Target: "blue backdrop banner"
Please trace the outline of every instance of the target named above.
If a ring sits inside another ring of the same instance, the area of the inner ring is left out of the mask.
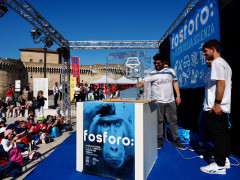
[[[170,55],[172,68],[174,69],[177,75],[180,88],[192,88],[203,87],[204,85],[203,78],[204,80],[204,74],[207,68],[206,59],[203,55],[201,48],[204,42],[212,39],[216,39],[220,41],[219,13],[218,4],[218,0],[200,0],[199,2],[183,20],[181,24],[174,30],[170,37],[171,47]]]

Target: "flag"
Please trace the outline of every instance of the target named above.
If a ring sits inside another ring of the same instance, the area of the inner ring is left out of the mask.
[[[78,64],[80,64],[79,61],[80,61],[79,58],[80,57],[73,57],[72,55],[72,63],[73,77],[78,77],[76,78],[80,79],[80,74],[79,67],[80,65]]]

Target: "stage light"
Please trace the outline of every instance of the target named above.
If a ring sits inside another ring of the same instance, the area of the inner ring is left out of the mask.
[[[30,31],[31,33],[31,35],[34,40],[39,38],[41,35],[41,33],[38,29],[34,29]]]
[[[51,39],[46,39],[46,43],[45,41],[47,47],[50,48],[53,44],[53,40]]]
[[[6,14],[8,10],[7,6],[0,2],[0,17],[2,17]]]

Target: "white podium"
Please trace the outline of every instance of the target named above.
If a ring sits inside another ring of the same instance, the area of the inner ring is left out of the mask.
[[[157,158],[157,105],[153,102],[138,101],[102,102],[98,102],[81,102],[77,103],[77,141],[76,170],[84,173],[91,174],[108,178],[119,179],[129,179],[146,180]]]

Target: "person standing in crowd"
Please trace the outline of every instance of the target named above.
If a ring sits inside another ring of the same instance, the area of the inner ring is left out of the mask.
[[[88,102],[88,92],[89,90],[88,85],[89,84],[85,83],[84,92],[85,90],[85,96]]]
[[[6,103],[8,103],[10,98],[13,98],[14,92],[14,91],[10,85],[9,88],[6,93]]]
[[[99,92],[97,88],[95,89],[94,90],[93,94],[94,98],[94,102],[95,101],[99,100]]]
[[[74,93],[74,97],[77,103],[78,102],[79,102],[81,97],[80,94],[81,91],[80,84],[76,84],[78,85],[74,88],[75,95]]]
[[[80,86],[81,90],[80,93],[80,97],[81,101],[85,101],[85,96],[86,92],[85,94],[85,89],[83,85],[83,83],[81,83]]]
[[[146,78],[139,83],[140,87],[144,86],[144,81],[150,81],[152,88],[152,94],[153,98],[157,100],[158,108],[158,149],[161,149],[163,146],[163,131],[164,115],[166,116],[170,126],[171,134],[172,132],[173,141],[172,145],[182,150],[186,150],[186,147],[180,142],[180,138],[178,136],[177,113],[177,107],[181,102],[179,87],[177,80],[177,76],[172,68],[164,68],[164,57],[163,55],[158,53],[153,57],[154,61],[155,69],[150,72],[150,78],[151,76],[150,80],[149,77],[144,77]],[[177,96],[175,101],[173,87],[175,91]]]
[[[230,156],[230,140],[228,118],[228,114],[230,113],[231,99],[231,84],[232,72],[231,68],[225,60],[221,57],[220,52],[221,45],[219,41],[215,40],[211,40],[203,44],[202,48],[203,54],[207,60],[212,60],[210,77],[208,81],[207,89],[205,91],[204,105],[203,109],[205,113],[205,118],[208,135],[210,139],[214,146],[214,162],[209,165],[201,167],[200,170],[206,173],[215,174],[226,174],[226,168],[230,168],[230,165],[228,157]]]
[[[104,98],[104,89],[102,84],[101,83],[98,91],[99,93],[99,100],[105,99]]]
[[[38,106],[38,117],[43,117],[44,116],[44,112],[43,108],[45,103],[45,99],[46,100],[48,99],[43,96],[43,92],[44,91],[40,90],[38,92],[37,100],[39,105]]]
[[[54,99],[54,103],[56,109],[58,106],[59,90],[58,83],[59,82],[56,82],[54,88],[53,86]]]

